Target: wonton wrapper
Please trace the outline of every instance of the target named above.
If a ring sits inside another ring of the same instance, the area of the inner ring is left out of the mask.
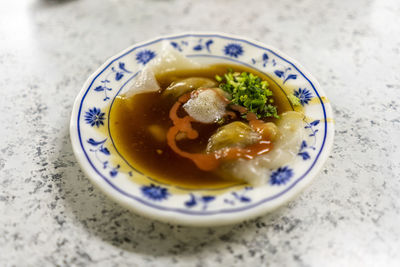
[[[201,67],[200,64],[189,59],[172,49],[167,47],[164,47],[160,55],[148,63],[148,65],[140,72],[136,78],[135,78],[126,86],[127,90],[124,90],[122,94],[127,97],[131,97],[135,94],[148,92],[152,92],[160,90],[160,87],[155,77],[156,75],[161,74],[166,72],[184,70],[193,69],[197,69]]]
[[[274,143],[273,149],[269,152],[263,155],[258,156],[251,160],[240,159],[230,162],[224,163],[220,168],[219,174],[227,179],[235,179],[247,182],[253,186],[263,185],[267,183],[271,173],[275,169],[286,165],[291,162],[293,162],[299,150],[300,146],[306,135],[304,127],[305,125],[302,114],[294,111],[290,111],[280,115],[281,117],[277,124],[280,134],[278,138]]]

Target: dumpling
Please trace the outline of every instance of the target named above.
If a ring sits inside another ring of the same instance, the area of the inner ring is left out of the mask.
[[[134,84],[130,87],[128,91],[123,94],[127,97],[130,97],[136,94],[141,93],[152,92],[160,90],[160,87],[155,77],[153,70],[150,68],[144,68],[138,76],[134,80]]]
[[[265,184],[272,170],[287,164],[293,161],[297,155],[302,141],[306,135],[304,127],[305,125],[302,114],[294,111],[290,111],[280,115],[280,119],[277,124],[279,133],[272,150],[265,154],[250,160],[240,159],[234,161],[223,163],[220,167],[219,174],[227,179],[235,178],[235,179],[244,181],[254,186]]]
[[[235,121],[223,126],[217,130],[217,132],[211,136],[208,142],[206,152],[213,152],[222,149],[232,147],[240,147],[242,148],[251,145],[255,143],[261,139],[261,135],[253,130],[248,124],[239,121]]]
[[[151,68],[155,74],[159,74],[172,71],[183,70],[198,69],[202,67],[201,64],[187,58],[180,53],[175,50],[168,47],[164,47],[162,53],[158,55],[155,59],[149,62],[147,68]]]
[[[219,120],[225,115],[227,103],[216,90],[210,89],[201,89],[193,93],[191,98],[182,106],[188,114],[198,122],[207,123],[213,123]]]
[[[171,49],[165,48],[162,53],[153,60],[148,63],[138,75],[138,76],[130,81],[126,86],[127,89],[121,93],[127,97],[130,97],[138,93],[153,92],[160,90],[160,87],[157,81],[155,76],[162,73],[167,72],[180,70],[197,69],[201,67],[200,64],[189,59],[177,52]]]
[[[211,79],[202,77],[192,77],[190,78],[182,79],[175,82],[173,82],[163,91],[162,95],[167,96],[171,95],[172,96],[176,98],[185,93],[199,88],[212,88],[218,86],[217,82]]]

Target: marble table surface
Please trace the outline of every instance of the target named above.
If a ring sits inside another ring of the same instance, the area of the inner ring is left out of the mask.
[[[323,1],[319,0],[246,1],[124,0],[40,0],[4,1],[0,5],[0,266],[400,266],[400,84],[400,2],[396,0]],[[140,217],[116,205],[90,184],[74,158],[69,138],[69,119],[74,99],[87,77],[109,57],[132,44],[165,34],[206,30],[218,31],[247,36],[278,48],[299,61],[318,79],[332,103],[336,122],[336,134],[333,150],[323,170],[312,185],[293,201],[276,211],[255,220],[232,226],[199,229],[164,224]]]

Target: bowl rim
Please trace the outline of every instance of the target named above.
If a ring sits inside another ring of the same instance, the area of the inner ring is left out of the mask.
[[[75,99],[71,115],[70,126],[70,138],[74,153],[82,169],[91,182],[104,193],[116,202],[129,209],[143,216],[162,221],[193,226],[211,226],[231,224],[236,223],[262,215],[288,202],[296,196],[308,186],[322,168],[330,153],[333,145],[334,133],[334,124],[325,122],[325,128],[324,139],[320,150],[313,163],[304,174],[284,190],[278,194],[271,201],[267,198],[254,204],[243,207],[245,209],[236,208],[234,212],[229,213],[219,212],[215,214],[195,214],[176,212],[162,208],[149,207],[148,203],[138,200],[141,204],[134,203],[131,197],[126,196],[115,186],[102,177],[101,173],[97,170],[87,158],[81,146],[78,118],[81,111],[81,103],[95,79],[98,76],[112,63],[137,48],[157,42],[181,37],[198,37],[203,36],[212,37],[227,38],[234,41],[241,41],[265,50],[268,50],[293,66],[310,83],[321,102],[325,117],[328,118],[333,118],[333,114],[332,109],[329,103],[322,103],[320,94],[326,95],[315,78],[300,64],[295,60],[279,50],[270,46],[246,37],[218,32],[186,32],[162,36],[134,44],[106,60],[86,81]]]

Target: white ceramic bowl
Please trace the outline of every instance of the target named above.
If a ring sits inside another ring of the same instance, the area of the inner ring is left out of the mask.
[[[107,195],[122,205],[142,215],[166,222],[196,226],[211,226],[235,223],[265,214],[290,200],[308,185],[322,167],[327,158],[333,144],[334,128],[331,108],[324,93],[315,79],[295,61],[279,51],[266,45],[246,38],[219,33],[187,33],[161,37],[134,45],[108,60],[87,80],[75,101],[71,117],[70,132],[73,149],[78,160],[89,179]],[[135,170],[120,154],[114,144],[109,129],[109,115],[115,98],[125,86],[129,86],[144,66],[159,55],[161,48],[167,45],[189,58],[205,63],[235,63],[253,68],[266,74],[278,84],[292,88],[301,101],[308,121],[306,129],[310,137],[302,143],[296,161],[272,171],[268,184],[254,188],[243,185],[234,186],[219,190],[192,190],[158,182],[156,177],[149,177]]]

